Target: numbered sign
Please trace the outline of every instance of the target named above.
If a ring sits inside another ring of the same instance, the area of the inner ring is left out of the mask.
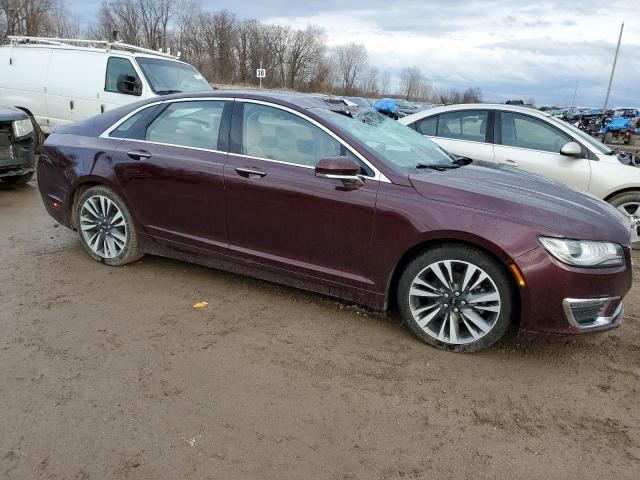
[[[256,72],[257,78],[266,78],[266,69],[265,69],[260,68],[256,70]]]

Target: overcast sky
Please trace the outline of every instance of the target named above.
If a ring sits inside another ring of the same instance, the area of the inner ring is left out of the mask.
[[[579,84],[575,104],[598,106],[603,104],[621,21],[626,23],[610,103],[614,106],[640,106],[640,0],[567,0],[549,1],[389,0],[273,0],[269,1],[201,0],[203,7],[213,10],[227,9],[242,18],[256,18],[264,22],[280,23],[302,28],[311,23],[325,29],[329,45],[353,41],[364,44],[369,51],[370,61],[382,70],[389,70],[396,82],[401,68],[417,64],[438,88],[480,86],[486,100],[503,101],[507,99],[532,97],[539,103],[571,103],[577,80]],[[99,0],[66,0],[89,23],[100,4]]]

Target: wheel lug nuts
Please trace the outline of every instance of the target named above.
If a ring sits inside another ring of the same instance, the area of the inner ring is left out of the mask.
[[[449,298],[450,295],[447,293],[445,293],[444,296],[445,298]]]
[[[449,306],[449,305],[445,303],[443,306],[444,308],[448,308]]]
[[[454,294],[455,296],[459,296],[460,294],[460,292],[456,291]]]
[[[461,301],[461,305],[466,305],[466,301],[462,300],[464,301]]]
[[[454,308],[453,311],[457,313],[459,311],[458,308]]]

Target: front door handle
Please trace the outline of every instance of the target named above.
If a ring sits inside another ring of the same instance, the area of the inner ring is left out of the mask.
[[[247,178],[261,178],[267,175],[266,173],[261,171],[250,168],[243,168],[237,167],[239,168],[235,168],[236,173],[241,176]]]
[[[137,160],[147,159],[151,157],[150,153],[144,150],[133,150],[128,152],[127,151],[127,155],[132,159]]]
[[[514,166],[518,166],[518,165],[517,161],[510,159],[506,159],[501,163]]]

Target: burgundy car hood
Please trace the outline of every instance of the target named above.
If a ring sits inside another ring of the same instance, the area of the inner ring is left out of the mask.
[[[499,166],[483,162],[474,162],[474,164],[444,171],[428,170],[408,177],[420,196],[435,200],[469,207],[519,219],[542,227],[540,233],[570,238],[614,241],[621,244],[628,245],[630,241],[630,228],[629,221],[613,207],[600,200],[534,174],[512,168]]]

